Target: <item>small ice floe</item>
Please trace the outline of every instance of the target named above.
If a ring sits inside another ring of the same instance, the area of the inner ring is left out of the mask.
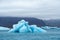
[[[27,21],[23,20],[20,21],[16,24],[14,24],[12,29],[7,32],[9,32],[14,33],[12,32],[17,33],[15,32],[20,33],[30,33],[28,32],[33,33],[40,32],[40,33],[44,32],[48,32],[47,31],[41,28],[36,26],[37,25],[29,25]]]
[[[49,26],[45,26],[40,28],[44,29],[51,29],[51,27]]]
[[[0,26],[0,30],[11,30],[9,28]]]
[[[57,29],[59,27],[50,27],[50,29]]]
[[[54,29],[60,29],[60,28],[56,27],[49,26],[40,27],[43,29],[51,29],[49,30]]]

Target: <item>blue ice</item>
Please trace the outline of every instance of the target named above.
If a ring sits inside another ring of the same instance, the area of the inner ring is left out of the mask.
[[[30,27],[32,30],[32,32],[47,32],[47,31],[39,27],[36,26],[38,25],[31,25]]]
[[[34,33],[38,32],[42,33],[43,32],[47,32],[47,31],[39,27],[36,26],[38,25],[29,25],[27,21],[23,20],[20,21],[16,24],[14,24],[12,29],[8,31],[10,32],[14,32],[15,34],[15,32],[20,33],[30,33],[28,32]]]
[[[0,30],[10,30],[10,29],[6,27],[0,26]]]

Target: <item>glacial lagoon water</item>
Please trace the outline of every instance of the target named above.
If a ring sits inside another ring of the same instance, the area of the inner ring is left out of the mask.
[[[9,30],[5,30],[4,32],[4,30],[0,30],[0,40],[60,40],[60,29],[44,29],[47,30],[47,33],[8,33]]]

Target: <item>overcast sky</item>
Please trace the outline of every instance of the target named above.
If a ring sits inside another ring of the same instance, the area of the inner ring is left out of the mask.
[[[0,0],[0,16],[14,16],[19,17],[23,16],[26,17],[24,16],[30,17],[34,17],[44,19],[60,19],[60,0]]]

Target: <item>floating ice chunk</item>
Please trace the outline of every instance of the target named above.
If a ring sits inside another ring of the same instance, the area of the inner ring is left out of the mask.
[[[50,29],[50,27],[49,26],[45,26],[46,29]]]
[[[43,29],[52,29],[48,26],[44,26],[44,27],[41,28]]]
[[[13,29],[12,29],[8,32],[16,32],[21,33],[25,33],[34,32],[32,33],[37,32],[47,32],[41,28],[40,28],[35,25],[29,25],[27,21],[23,20],[22,20],[17,23],[19,24],[15,24],[13,25]]]
[[[9,28],[0,26],[0,30],[11,30]]]

